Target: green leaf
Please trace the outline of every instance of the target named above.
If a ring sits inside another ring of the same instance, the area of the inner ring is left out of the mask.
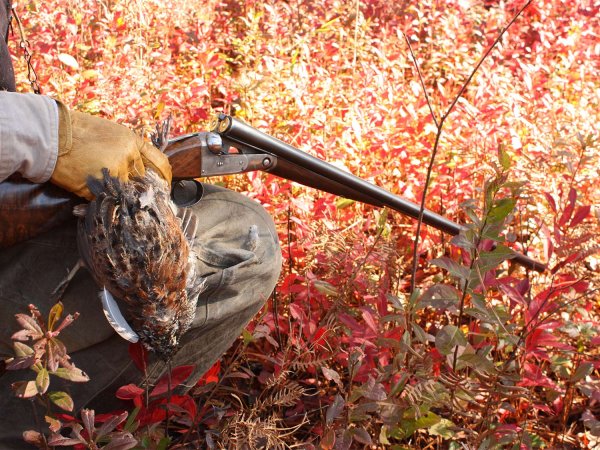
[[[87,374],[81,370],[75,367],[70,368],[59,368],[51,373],[51,374],[70,381],[77,382],[86,382],[90,380]]]
[[[137,429],[138,425],[135,421],[135,420],[141,409],[140,407],[136,407],[131,413],[128,417],[127,421],[123,428],[125,431],[132,432],[132,433]]]
[[[255,341],[255,339],[253,335],[249,330],[245,329],[244,329],[242,333],[242,335],[244,346],[248,346],[251,343]]]
[[[452,237],[450,243],[460,248],[471,250],[475,248],[475,245],[473,241],[473,233],[469,231],[467,236],[466,232],[461,230],[459,234]]]
[[[440,310],[451,310],[451,312],[456,311],[460,299],[458,290],[452,286],[444,284],[435,284],[427,289],[420,299],[418,306],[420,308],[431,307]]]
[[[500,265],[504,261],[516,257],[516,253],[511,249],[503,245],[499,244],[494,250],[490,251],[483,251],[479,253],[478,258],[476,263],[480,273],[483,274],[495,268]]]
[[[435,341],[434,337],[430,334],[426,332],[425,331],[422,327],[415,323],[412,324],[414,334],[418,341],[423,342],[421,343],[426,343]]]
[[[50,401],[62,409],[66,411],[73,411],[74,403],[70,395],[65,392],[59,391],[48,392],[48,397]]]
[[[383,425],[380,430],[379,437],[379,443],[384,445],[388,445],[391,443],[390,442],[387,437],[388,436],[387,432],[388,428],[386,425]]]
[[[157,450],[167,450],[169,445],[171,442],[170,438],[168,437],[164,437],[160,439],[160,440],[157,447]]]
[[[582,379],[591,374],[594,369],[594,365],[592,363],[588,362],[584,362],[578,366],[576,370],[569,380],[572,382],[576,382]]]
[[[62,302],[58,302],[54,304],[49,313],[48,320],[48,330],[52,331],[53,330],[56,323],[57,323],[61,316],[63,312],[63,306]]]
[[[400,421],[399,426],[393,428],[389,431],[388,435],[393,438],[398,439],[403,439],[407,437],[412,435],[417,429],[416,425],[416,421],[413,419],[404,419]]]
[[[467,280],[469,276],[469,269],[466,267],[454,261],[447,257],[440,257],[442,258],[437,258],[430,261],[430,264],[434,265],[441,268],[445,269],[453,276],[460,279]]]
[[[435,436],[439,436],[445,439],[450,439],[454,437],[457,432],[453,429],[457,426],[453,422],[445,418],[441,418],[438,422],[429,427],[428,430],[429,434]]]
[[[511,158],[509,154],[507,153],[503,144],[498,145],[498,160],[502,168],[506,171],[510,169],[511,165]]]
[[[336,441],[335,432],[333,429],[328,429],[323,436],[320,443],[320,447],[324,449],[333,449]]]
[[[20,342],[16,341],[14,343],[13,341],[13,346],[15,354],[18,357],[23,357],[27,356],[32,355],[34,354],[34,350],[29,346]]]
[[[369,434],[364,428],[360,427],[361,428],[354,428],[352,431],[352,435],[355,440],[360,443],[366,445],[370,445],[372,444],[372,440],[370,435]]]
[[[353,200],[341,197],[337,197],[339,198],[336,198],[335,203],[337,209],[343,209],[348,207],[356,203],[355,200]]]
[[[457,359],[468,366],[469,366],[482,372],[487,373],[493,372],[495,368],[493,363],[491,361],[477,353],[469,353],[465,352]]]
[[[333,422],[336,419],[340,416],[343,411],[345,404],[345,402],[343,398],[340,394],[336,394],[334,400],[331,405],[327,408],[326,415],[326,423],[329,427]]]
[[[388,301],[394,309],[404,312],[405,308],[399,298],[389,293],[385,295]]]
[[[418,302],[418,300],[421,294],[421,292],[420,288],[416,287],[414,291],[411,293],[409,297],[408,304],[409,311],[414,311],[415,308]]]
[[[457,327],[453,325],[446,325],[440,330],[436,336],[435,341],[435,345],[438,351],[443,355],[449,355],[453,350],[457,346],[467,346],[467,341],[461,330]]]
[[[424,428],[428,429],[434,425],[440,422],[441,417],[434,413],[430,411],[425,415],[420,417],[416,420],[415,424],[418,429]]]
[[[389,210],[385,207],[378,215],[376,212],[377,224],[377,232],[379,233],[383,232],[386,226],[387,222],[388,214]]]
[[[36,396],[38,393],[38,391],[35,380],[31,380],[29,381],[19,381],[12,384],[11,387],[15,393],[18,398],[30,398]]]
[[[38,373],[36,377],[36,384],[38,391],[40,394],[44,394],[47,390],[49,386],[50,382],[50,379],[48,371],[46,368],[42,368]]]
[[[339,294],[339,292],[336,287],[329,283],[325,281],[320,280],[317,280],[313,281],[313,286],[321,293],[325,295],[335,296]]]
[[[487,216],[487,222],[494,224],[502,222],[514,209],[516,204],[516,199],[512,198],[504,198],[496,202],[489,212]]]

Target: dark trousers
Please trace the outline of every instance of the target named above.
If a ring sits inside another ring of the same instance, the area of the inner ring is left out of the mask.
[[[281,253],[273,220],[259,204],[239,194],[219,187],[204,184],[205,194],[201,201],[192,207],[200,220],[195,246],[200,259],[197,271],[206,279],[206,290],[201,294],[192,328],[183,338],[182,347],[173,359],[172,366],[192,365],[196,368],[185,384],[188,388],[194,386],[198,379],[231,345],[269,297],[277,281],[281,265]],[[128,342],[116,335],[104,317],[98,297],[98,288],[88,273],[83,269],[73,279],[62,300],[67,313],[80,312],[80,316],[61,336],[75,364],[89,375],[90,382],[62,384],[60,379],[51,378],[50,390],[67,390],[74,398],[76,410],[86,406],[96,409],[98,413],[129,406],[119,404],[114,395],[118,387],[131,383],[140,383],[143,377],[133,363],[128,353]],[[46,317],[51,305],[49,295],[79,258],[76,242],[76,225],[74,221],[25,242],[0,251],[0,315],[3,324],[0,328],[0,357],[10,355],[12,351],[11,336],[18,328],[13,314],[27,312],[27,304],[34,303]],[[0,377],[0,450],[30,448],[20,439],[23,430],[35,428],[30,401],[15,398],[9,387],[13,381],[35,379],[35,373],[30,370],[9,371]],[[148,370],[151,384],[164,373],[165,364],[153,358]],[[37,409],[40,414],[45,410],[39,405]],[[39,423],[46,423],[41,415]]]

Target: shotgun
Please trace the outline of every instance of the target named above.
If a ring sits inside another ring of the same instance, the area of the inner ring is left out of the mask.
[[[201,185],[190,180],[212,176],[235,174],[259,170],[320,190],[377,207],[387,207],[413,218],[418,218],[420,206],[340,169],[260,131],[230,115],[218,114],[212,123],[210,132],[189,134],[169,140],[165,150],[173,169],[173,194],[178,204],[177,197],[181,197],[184,204],[192,204],[201,197]],[[61,221],[80,200],[53,186],[35,185],[20,180],[16,183],[10,182],[12,189],[24,192],[29,188],[34,194],[34,208],[30,208],[29,215],[31,222],[45,230]],[[451,235],[457,235],[464,227],[426,209],[423,214],[424,223]],[[542,273],[547,266],[517,252],[512,260],[528,268]],[[0,188],[0,229],[4,229],[6,206],[10,207]],[[13,196],[9,201],[25,204]],[[19,236],[28,235],[22,230]],[[3,237],[0,232],[0,243]]]

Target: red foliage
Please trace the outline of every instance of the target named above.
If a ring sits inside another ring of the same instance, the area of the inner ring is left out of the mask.
[[[438,141],[426,207],[458,222],[472,224],[472,233],[453,240],[430,228],[420,232],[416,278],[419,293],[409,293],[414,220],[257,173],[216,180],[261,202],[277,222],[285,263],[276,296],[226,357],[202,377],[189,396],[155,399],[145,408],[142,393],[130,385],[117,394],[141,407],[138,422],[159,425],[172,411],[188,443],[194,438],[201,447],[282,446],[286,444],[342,448],[371,445],[428,447],[437,439],[458,440],[469,446],[522,446],[591,442],[598,396],[598,208],[600,192],[597,188],[598,147],[598,8],[591,1],[533,1],[489,55],[448,117]],[[169,112],[175,115],[175,134],[205,130],[214,111],[228,111],[262,130],[413,201],[420,201],[440,118],[457,95],[478,59],[525,1],[383,1],[340,2],[217,0],[199,3],[175,2],[172,9],[155,2],[79,2],[75,12],[59,0],[48,0],[22,13],[43,90],[73,107],[112,118],[145,132]],[[499,252],[508,247],[546,261],[551,269],[540,276],[508,264]],[[406,33],[417,58],[427,98],[401,33]],[[184,382],[192,368],[175,369],[171,386]],[[131,357],[144,372],[146,356],[134,346]],[[153,397],[167,392],[164,378],[152,390]],[[20,86],[26,90],[23,62],[17,61]],[[517,206],[514,211],[503,210],[502,200]]]

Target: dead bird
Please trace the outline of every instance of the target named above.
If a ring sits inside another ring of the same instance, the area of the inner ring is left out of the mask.
[[[197,228],[197,217],[190,209],[177,207],[171,200],[168,183],[150,169],[145,175],[123,182],[112,176],[104,169],[102,179],[89,179],[88,186],[95,198],[91,203],[74,207],[74,214],[79,217],[77,239],[81,260],[63,283],[67,283],[82,264],[87,268],[101,290],[100,295],[106,317],[118,334],[132,342],[140,341],[150,351],[167,360],[175,353],[182,335],[189,329],[194,318],[197,299],[203,287],[203,281],[195,272],[196,255],[192,246]],[[129,322],[121,315],[116,299],[123,302]]]

